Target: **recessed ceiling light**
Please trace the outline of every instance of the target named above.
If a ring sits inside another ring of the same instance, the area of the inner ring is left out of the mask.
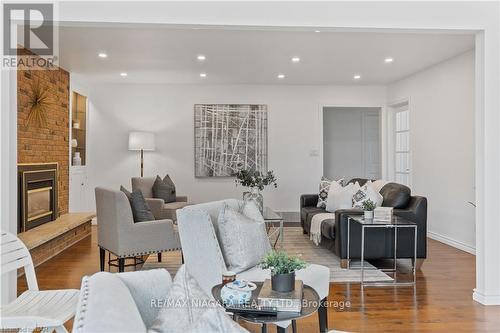
[[[295,63],[296,63],[300,62],[300,58],[296,56],[295,56],[291,58],[291,61]]]
[[[389,57],[388,57],[384,59],[385,63],[391,63],[395,60],[393,58]]]
[[[201,73],[198,75],[202,78],[206,78],[207,76],[207,74],[205,73]]]
[[[126,72],[122,72],[121,71],[120,76],[125,77],[128,75]]]
[[[361,75],[357,74],[356,73],[353,77],[353,79],[357,80],[361,78]]]
[[[206,56],[201,54],[197,56],[197,60],[199,61],[203,61],[206,60]]]
[[[98,57],[103,58],[107,58],[108,55],[105,53],[100,53],[99,52]]]
[[[320,33],[322,31],[318,30],[315,30],[315,33]]]
[[[285,78],[285,74],[278,74],[277,77],[279,79],[284,79]]]

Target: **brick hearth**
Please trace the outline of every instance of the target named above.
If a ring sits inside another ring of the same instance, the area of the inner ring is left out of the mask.
[[[48,260],[84,238],[91,234],[91,221],[95,214],[93,213],[69,213],[61,216],[53,222],[50,222],[25,232],[18,234],[19,238],[24,242],[31,254],[35,266],[36,266]]]

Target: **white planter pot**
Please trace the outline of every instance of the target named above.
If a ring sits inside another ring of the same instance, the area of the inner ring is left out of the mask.
[[[373,219],[374,213],[373,211],[364,211],[364,215],[365,219]]]

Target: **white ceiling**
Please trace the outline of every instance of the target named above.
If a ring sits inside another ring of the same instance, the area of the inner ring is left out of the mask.
[[[115,27],[60,27],[60,65],[67,70],[87,76],[89,80],[110,82],[160,83],[247,84],[385,84],[398,80],[474,47],[474,36],[465,34],[344,32],[330,31],[264,30],[208,28],[186,28],[136,25]],[[208,59],[200,63],[195,57],[203,53]],[[300,63],[291,63],[292,56],[300,56]],[[383,63],[386,57],[395,58],[392,64]],[[277,73],[284,73],[287,77],[282,80],[277,79]],[[97,55],[101,51],[109,56],[102,60]],[[353,74],[361,74],[361,80],[353,80]],[[208,74],[203,80],[199,75],[202,71]],[[119,72],[128,72],[128,77],[121,77]]]

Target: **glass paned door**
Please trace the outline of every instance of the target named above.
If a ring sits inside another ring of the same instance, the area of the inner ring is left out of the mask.
[[[411,176],[410,141],[410,128],[408,104],[406,104],[396,109],[395,114],[395,145],[394,149],[395,165],[395,181],[405,185],[410,186],[411,179],[410,174]]]

